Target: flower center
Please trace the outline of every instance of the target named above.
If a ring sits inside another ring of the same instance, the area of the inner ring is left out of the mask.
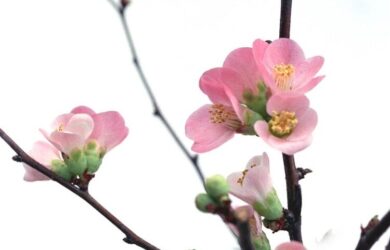
[[[58,132],[63,132],[64,130],[64,125],[62,124],[60,124],[57,129]]]
[[[275,76],[276,84],[278,88],[285,91],[290,90],[292,89],[293,77],[295,70],[294,66],[290,64],[278,64],[274,66],[273,71]]]
[[[238,118],[234,111],[229,107],[227,107],[221,104],[214,104],[210,107],[209,111],[210,117],[210,122],[214,124],[222,124],[226,126],[231,129],[235,130],[241,127],[241,122]]]
[[[274,111],[272,115],[271,119],[268,123],[270,132],[275,136],[280,138],[283,137],[287,136],[291,134],[298,123],[298,120],[295,114],[295,112],[290,112],[286,111],[276,112]]]

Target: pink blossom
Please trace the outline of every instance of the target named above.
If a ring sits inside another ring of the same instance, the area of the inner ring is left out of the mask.
[[[29,154],[30,156],[38,162],[47,168],[50,169],[52,168],[51,164],[53,160],[61,160],[61,152],[50,144],[46,142],[40,141],[39,141],[35,143],[34,144]],[[26,164],[23,164],[25,169],[25,171],[24,180],[29,181],[33,181],[48,180],[49,178],[32,168]]]
[[[82,106],[72,109],[71,113],[61,115],[56,118],[51,127],[51,132],[48,132],[42,129],[40,130],[45,137],[62,152],[69,155],[71,151],[77,149],[82,150],[86,143],[93,141],[97,142],[100,147],[101,151],[106,152],[124,140],[128,133],[128,129],[125,125],[123,118],[118,112],[112,111],[100,113],[96,113],[88,107]]]
[[[203,106],[190,115],[186,123],[185,128],[186,136],[194,141],[192,148],[193,151],[200,153],[209,151],[216,148],[233,137],[235,133],[241,130],[243,126],[243,118],[244,110],[230,90],[225,87],[222,82],[222,75],[230,73],[228,71],[222,68],[214,68],[204,73],[200,80],[200,88],[209,98],[213,104],[208,104]]]
[[[288,242],[281,244],[278,246],[277,246],[275,250],[306,250],[306,249],[302,244],[298,242],[292,241],[293,242]]]
[[[322,66],[324,61],[323,57],[317,56],[306,59],[304,53],[300,47],[295,41],[285,38],[281,38],[269,44],[259,39],[253,42],[253,51],[259,70],[267,85],[271,90],[273,94],[301,95],[315,87],[325,76],[314,77]]]
[[[283,210],[282,206],[274,188],[273,189],[269,166],[269,159],[267,154],[263,152],[263,156],[254,156],[248,163],[245,170],[241,172],[237,172],[230,174],[227,178],[230,188],[230,193],[235,196],[253,206],[258,213],[268,219],[278,219],[282,216]]]
[[[309,107],[309,101],[307,97],[303,96],[288,97],[279,95],[274,95],[268,100],[267,107],[267,113],[271,116],[271,120],[267,123],[266,121],[257,121],[254,126],[256,133],[267,143],[271,146],[283,152],[283,153],[291,155],[306,148],[311,143],[312,139],[311,135],[317,123],[317,115],[315,111]]]

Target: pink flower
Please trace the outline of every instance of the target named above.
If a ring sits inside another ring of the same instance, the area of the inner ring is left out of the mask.
[[[284,38],[281,38],[269,44],[259,39],[253,42],[253,52],[260,71],[268,87],[270,87],[273,94],[277,94],[300,95],[305,93],[315,87],[325,76],[314,77],[322,66],[324,61],[323,57],[317,56],[306,59],[302,50],[296,42],[292,40]]]
[[[186,123],[185,128],[186,136],[194,141],[192,148],[193,151],[200,153],[209,151],[216,148],[233,137],[236,132],[240,132],[244,128],[243,119],[244,109],[238,102],[229,89],[224,86],[222,82],[223,75],[231,73],[229,71],[222,68],[216,68],[208,71],[203,74],[200,80],[200,88],[209,98],[213,104],[208,104],[203,106],[191,114]]]
[[[302,244],[298,242],[293,241],[291,242],[287,242],[279,245],[275,250],[306,250],[306,249]]]
[[[54,147],[50,144],[46,142],[40,141],[34,143],[32,149],[29,153],[30,156],[38,162],[44,166],[49,169],[52,169],[52,161],[55,160],[61,160],[61,152],[60,152]],[[26,164],[23,164],[25,169],[25,171],[24,180],[29,181],[33,181],[48,180],[49,178],[32,168]]]
[[[128,129],[125,125],[123,118],[118,112],[112,111],[97,114],[89,108],[84,106],[80,106],[72,110],[71,113],[61,115],[56,118],[52,125],[52,130],[50,133],[42,129],[40,130],[47,139],[63,153],[68,154],[75,149],[82,150],[85,145],[90,141],[94,141],[99,145],[100,149],[103,153],[108,151],[123,141],[126,137],[128,133]]]
[[[258,213],[268,219],[277,219],[281,217],[283,209],[276,193],[273,187],[269,167],[269,159],[267,154],[263,152],[263,156],[254,156],[248,163],[245,170],[241,172],[237,172],[230,174],[227,178],[230,188],[230,193],[235,196],[253,206]]]
[[[311,143],[312,139],[311,135],[317,123],[317,115],[315,111],[309,107],[309,101],[307,97],[303,96],[289,97],[278,95],[274,95],[269,100],[267,104],[267,111],[271,118],[269,122],[263,121],[257,121],[254,126],[256,133],[267,143],[271,146],[283,152],[283,153],[291,155],[306,148]]]

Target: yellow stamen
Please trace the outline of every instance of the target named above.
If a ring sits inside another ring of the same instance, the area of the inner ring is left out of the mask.
[[[223,106],[225,105],[219,104],[215,104],[210,107],[209,111],[210,117],[210,122],[216,124],[222,124],[234,130],[235,130],[241,126],[241,122],[238,118],[234,111],[230,108]]]
[[[58,132],[63,132],[64,128],[64,125],[62,124],[61,123],[57,129]]]
[[[293,76],[295,72],[295,68],[293,65],[289,64],[278,64],[274,66],[273,70],[275,77],[276,84],[278,88],[285,91],[293,89],[292,88],[293,81]]]
[[[275,136],[278,137],[283,137],[287,136],[291,134],[298,123],[298,120],[295,114],[295,112],[282,111],[280,112],[273,112],[271,119],[268,123],[270,132]]]
[[[248,171],[248,169],[244,169],[246,170],[242,171],[242,175],[239,179],[238,177],[237,183],[241,185],[242,186],[243,186],[243,182],[245,178]]]

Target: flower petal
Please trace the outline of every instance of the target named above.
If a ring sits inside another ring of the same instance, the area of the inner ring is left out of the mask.
[[[60,159],[60,152],[55,148],[47,142],[39,141],[35,142],[30,152],[29,153],[30,156],[38,162],[45,166],[46,168],[50,169],[52,160],[56,159]],[[24,167],[26,172],[25,171],[24,180],[27,181],[33,181],[48,180],[49,178],[32,168],[26,164],[23,164]]]
[[[306,84],[300,88],[296,90],[296,93],[299,94],[303,94],[309,91],[315,87],[321,81],[326,77],[324,76],[319,76],[311,80]]]
[[[206,152],[216,148],[233,137],[235,132],[232,130],[221,124],[215,124],[210,122],[210,117],[209,110],[212,105],[204,105],[193,113],[188,119],[185,126],[185,130],[186,136],[194,141],[192,148],[192,150],[198,153]]]
[[[203,92],[208,96],[212,103],[219,103],[221,104],[230,106],[230,102],[228,97],[226,95],[224,89],[224,87],[221,81],[221,73],[223,70],[223,68],[215,68],[205,72],[201,77],[200,80],[200,87]]]
[[[281,38],[272,42],[267,48],[264,54],[264,62],[265,66],[269,69],[273,69],[274,66],[278,64],[291,64],[295,66],[300,64],[301,62],[305,61],[304,53],[298,44],[294,41],[290,39],[285,38]]]
[[[305,96],[290,96],[278,95],[274,95],[268,100],[267,105],[267,113],[271,115],[272,115],[272,112],[277,111],[275,112],[284,111],[295,112],[297,116],[298,117],[308,109],[310,104],[309,99]]]
[[[298,123],[292,134],[290,135],[286,138],[288,141],[292,141],[301,140],[308,137],[311,134],[315,128],[317,124],[317,120],[318,120],[316,111],[312,110],[314,109],[309,108],[302,116],[298,117]]]
[[[266,50],[269,45],[268,43],[260,39],[258,39],[253,42],[253,52],[254,58],[257,64],[259,70],[264,81],[270,85],[271,82],[273,82],[273,78],[269,71],[265,69],[264,62],[263,64],[264,55]]]
[[[90,115],[86,114],[74,114],[70,119],[63,129],[65,131],[64,132],[76,134],[81,137],[85,139],[87,139],[91,134],[93,130],[94,126],[94,121]]]
[[[55,146],[62,152],[68,155],[69,155],[72,150],[78,148],[78,149],[82,149],[85,143],[85,138],[82,137],[77,134],[70,133],[64,132],[55,131],[50,134],[49,138],[48,138],[51,143]]]
[[[311,80],[312,80],[321,68],[324,62],[324,58],[320,56],[317,56],[310,58],[300,64],[296,66],[295,72],[294,83],[294,88],[296,89],[302,87],[303,87]]]
[[[298,242],[292,241],[293,242],[288,242],[281,244],[278,246],[277,246],[275,250],[306,250],[306,249],[302,244]]]
[[[114,111],[110,111],[106,112],[100,113],[93,115],[94,129],[89,139],[94,139],[103,147],[108,151],[114,147],[119,144],[127,137],[128,133],[128,129],[125,124],[125,122],[123,118],[118,112]]]
[[[89,114],[91,116],[95,114],[95,112],[90,108],[86,106],[79,106],[77,107],[73,109],[72,109],[71,113],[76,114],[81,114],[79,113],[85,114]]]
[[[229,193],[230,193],[243,201],[247,202],[248,204],[253,205],[256,201],[258,199],[258,195],[255,189],[251,187],[248,187],[247,183],[244,179],[244,181],[242,185],[238,182],[241,177],[242,179],[243,173],[241,172],[237,172],[230,174],[227,178],[227,180],[229,184],[230,189]]]
[[[241,85],[243,85],[245,90],[250,90],[255,94],[258,90],[257,86],[262,80],[262,78],[254,57],[252,48],[240,48],[231,52],[227,57],[224,62],[223,67],[232,69],[240,75],[242,79]]]

